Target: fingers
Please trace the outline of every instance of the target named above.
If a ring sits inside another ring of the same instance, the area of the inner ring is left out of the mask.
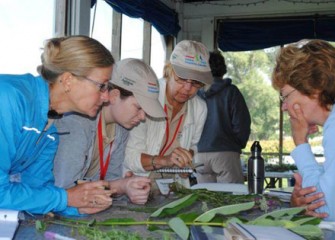
[[[324,200],[321,200],[314,202],[308,205],[307,206],[307,211],[315,211],[316,209],[325,205],[325,201]]]
[[[134,173],[130,171],[127,171],[125,174],[124,178],[125,176],[125,178],[134,176]]]
[[[126,185],[126,193],[131,202],[135,204],[144,204],[147,202],[150,191],[151,185],[151,181],[149,178],[145,177],[133,177],[129,179],[127,179],[128,181]]]
[[[82,205],[79,206],[82,207],[99,207],[108,206],[112,205],[112,199],[111,197],[106,195],[91,194],[87,193],[89,194],[85,194],[82,199]]]
[[[317,189],[315,188],[317,187],[309,187],[305,188],[302,188],[302,189],[298,191],[298,196],[301,197],[305,196],[306,202],[307,203],[309,203],[323,197],[323,195],[322,193],[318,193],[314,194],[312,193],[315,193]],[[312,200],[309,200],[310,199]]]
[[[141,205],[145,204],[148,200],[148,195],[144,195],[142,196],[138,196],[134,198],[130,198],[130,200],[132,203]]]
[[[317,213],[315,210],[325,205],[325,201],[323,200],[324,194],[320,192],[321,193],[316,193],[317,189],[316,187],[312,186],[313,187],[302,188],[302,178],[300,174],[299,173],[295,173],[294,175],[295,181],[294,189],[292,193],[291,200],[291,206],[297,207],[306,206],[306,210],[305,214],[311,216],[320,218],[324,218],[328,216],[328,214],[326,213]]]
[[[102,195],[95,195],[93,198],[92,204],[93,206],[91,207],[101,207],[108,206],[112,205],[112,200],[114,200],[110,197],[109,197]]]
[[[98,181],[96,182],[88,182],[77,185],[76,186],[66,190],[68,195],[68,206],[76,207],[78,208],[95,207],[97,203],[103,207],[110,206],[112,203],[112,198],[110,197],[116,190],[105,190],[105,187],[108,186],[108,182],[104,181]]]
[[[294,176],[293,174],[295,181],[294,189],[295,188],[297,187],[301,188],[302,186],[302,178],[300,174],[298,173],[294,173]]]
[[[100,180],[101,181],[88,182],[81,184],[87,189],[104,189],[109,188],[109,183],[108,181],[104,181]]]
[[[319,193],[313,194],[311,193],[315,193],[316,189],[315,187],[311,187],[295,189],[297,188],[295,187],[291,197],[291,205],[294,206],[304,206],[322,198],[323,197],[323,193]]]
[[[303,112],[299,104],[294,104],[292,108],[291,106],[288,111],[289,111],[290,120],[292,135],[295,145],[299,145],[300,144],[308,142],[307,138],[309,130],[309,125],[303,114]]]
[[[176,165],[179,167],[184,167],[192,164],[192,154],[188,150],[181,148],[175,148],[171,155],[171,160],[173,161],[174,165]]]
[[[137,191],[139,192],[143,192],[145,193],[150,191],[151,185],[151,179],[144,177],[137,177],[132,179],[130,180],[132,181],[128,181],[127,186],[126,192],[133,192]]]
[[[309,216],[320,218],[324,218],[328,217],[328,214],[326,213],[318,213],[314,211],[312,211],[306,210],[305,214]]]

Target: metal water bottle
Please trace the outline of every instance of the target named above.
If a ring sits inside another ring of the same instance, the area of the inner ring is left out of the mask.
[[[261,153],[262,149],[260,144],[259,141],[254,141],[254,142],[251,147],[251,155],[249,159],[248,160],[248,185],[249,193],[254,194],[261,194],[263,193],[264,183],[264,171],[265,173],[264,166],[264,160],[261,156]]]

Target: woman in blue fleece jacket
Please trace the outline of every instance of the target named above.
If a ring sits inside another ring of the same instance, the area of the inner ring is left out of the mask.
[[[27,211],[31,213],[42,214],[51,211],[71,215],[77,215],[81,213],[94,213],[105,209],[112,204],[111,190],[105,190],[104,186],[108,186],[107,182],[101,181],[79,185],[67,190],[54,186],[53,165],[53,160],[58,144],[57,130],[53,123],[53,118],[67,112],[74,111],[94,117],[102,104],[108,100],[108,82],[111,76],[114,60],[111,54],[104,46],[94,39],[83,36],[73,36],[69,37],[55,38],[46,41],[41,59],[43,64],[37,68],[41,76],[36,77],[30,74],[20,75],[0,75],[0,190],[0,208]]]
[[[334,108],[335,96],[335,47],[323,40],[311,40],[289,45],[285,47],[280,51],[273,74],[272,83],[275,88],[280,91],[282,104],[282,110],[287,112],[290,118],[292,136],[296,147],[291,154],[297,166],[302,178],[302,187],[315,187],[316,192],[325,194],[320,200],[316,193],[317,202],[309,202],[313,204],[319,204],[319,208],[316,209],[316,213],[311,213],[312,208],[307,207],[307,214],[324,217],[326,221],[335,221],[335,181],[334,177],[335,171],[335,112]],[[311,147],[308,142],[308,136],[318,130],[318,126],[323,126],[323,144],[325,160],[322,165],[318,164],[311,150]],[[295,205],[303,205],[303,201],[295,199]],[[312,196],[299,196],[307,199],[306,204]],[[301,186],[296,185],[294,190],[297,191]],[[295,192],[292,197],[297,197]]]

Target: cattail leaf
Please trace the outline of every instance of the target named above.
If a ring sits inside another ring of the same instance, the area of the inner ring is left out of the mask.
[[[303,225],[307,223],[309,223],[310,224],[314,222],[316,218],[318,221],[315,223],[319,223],[317,222],[321,221],[321,219],[314,217],[307,217],[294,221],[297,225]],[[313,225],[314,225],[316,224],[311,224]]]
[[[289,217],[285,217],[286,220],[290,220],[291,219],[297,214],[305,210],[305,207],[297,207],[293,208],[287,208],[273,211],[269,213],[261,215],[261,216],[251,221],[251,224],[257,225],[259,221],[264,219],[267,218],[278,219],[283,217],[284,216],[291,216]]]
[[[164,217],[170,215],[176,214],[179,210],[183,209],[193,204],[197,199],[197,195],[193,194],[191,194],[184,197],[165,205],[154,212],[152,213],[150,217]]]
[[[186,213],[178,214],[177,218],[178,216],[181,219],[185,222],[193,222],[199,215],[198,213],[190,212],[191,213]]]
[[[168,223],[169,226],[181,239],[186,240],[189,238],[189,229],[186,225],[179,217],[175,217],[175,218],[170,219]]]
[[[197,218],[194,220],[197,222],[208,222],[212,220],[215,216],[216,214],[227,215],[235,214],[241,211],[243,211],[251,209],[254,205],[256,203],[252,202],[249,202],[245,203],[237,204],[233,205],[229,205],[217,208],[212,209],[202,214]]]
[[[313,225],[302,225],[296,227],[290,228],[290,230],[302,236],[306,239],[310,240],[323,239],[323,233],[321,229],[317,226]]]

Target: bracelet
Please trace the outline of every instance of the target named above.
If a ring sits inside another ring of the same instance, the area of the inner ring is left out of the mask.
[[[155,162],[157,156],[155,155],[153,156],[152,156],[151,160],[151,164],[153,168],[153,170],[157,170]]]

